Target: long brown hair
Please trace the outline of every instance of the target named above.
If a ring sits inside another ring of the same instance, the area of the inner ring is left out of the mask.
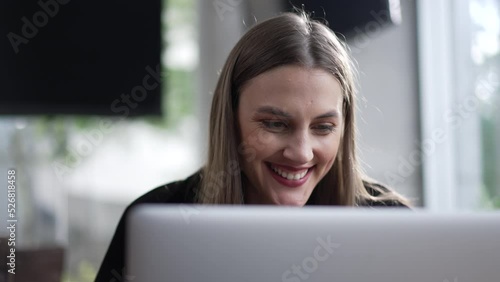
[[[362,172],[356,158],[355,133],[355,70],[345,44],[339,40],[331,30],[321,23],[310,19],[305,12],[297,14],[285,13],[255,25],[242,37],[230,53],[221,73],[214,93],[210,115],[208,157],[207,162],[202,172],[202,179],[197,196],[197,202],[208,204],[243,204],[244,202],[240,162],[251,160],[254,152],[240,138],[236,120],[240,90],[246,82],[262,73],[282,65],[296,65],[311,68],[320,68],[332,74],[340,83],[343,94],[343,107],[344,123],[343,134],[335,162],[330,170],[315,188],[307,204],[354,206],[364,201],[391,200],[405,202],[402,198],[388,189],[382,189],[367,179]],[[374,190],[377,197],[367,191],[368,188]]]

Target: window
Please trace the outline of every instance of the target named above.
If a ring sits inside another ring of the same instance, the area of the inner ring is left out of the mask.
[[[500,121],[495,110],[499,105],[499,51],[500,29],[499,0],[475,0],[447,1],[418,1],[420,74],[421,88],[422,144],[427,146],[428,150],[424,150],[424,183],[425,205],[432,210],[480,209],[490,207],[498,208],[499,182],[497,165],[500,161],[498,142]]]

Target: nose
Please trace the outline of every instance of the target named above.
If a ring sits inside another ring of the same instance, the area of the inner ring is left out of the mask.
[[[284,157],[293,162],[297,164],[306,164],[312,160],[314,156],[312,143],[307,133],[303,132],[298,132],[290,137],[283,152]]]

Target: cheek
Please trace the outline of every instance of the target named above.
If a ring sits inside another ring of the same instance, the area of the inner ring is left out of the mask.
[[[333,136],[335,137],[329,140],[325,140],[325,142],[322,142],[320,150],[318,152],[318,158],[321,160],[319,161],[323,163],[328,166],[332,166],[334,162],[338,153],[340,142],[340,137],[338,136]]]
[[[278,142],[273,134],[262,129],[257,127],[253,128],[242,128],[243,143],[245,148],[248,150],[252,150],[255,154],[260,155],[264,155],[279,143]]]

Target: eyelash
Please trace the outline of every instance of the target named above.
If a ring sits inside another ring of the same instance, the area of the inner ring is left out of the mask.
[[[327,124],[321,124],[317,126],[317,129],[326,135],[327,134],[335,131],[335,126]]]
[[[264,128],[273,132],[280,133],[281,133],[289,129],[289,125],[286,122],[277,120],[264,120],[260,122]],[[334,125],[323,123],[325,124],[320,124],[316,126],[315,127],[314,129],[318,131],[320,135],[326,135],[330,133],[334,132],[336,127]]]
[[[265,128],[270,130],[273,131],[279,131],[282,129],[288,129],[288,124],[282,121],[272,120],[263,120],[261,123]],[[281,125],[281,128],[277,128],[277,124]]]

